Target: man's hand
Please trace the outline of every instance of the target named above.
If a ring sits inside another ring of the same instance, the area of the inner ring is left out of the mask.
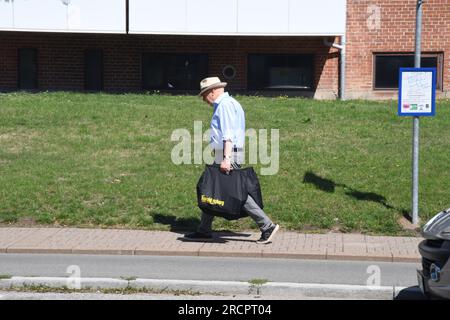
[[[227,141],[223,141],[223,150],[224,158],[222,162],[221,163],[220,168],[221,172],[226,173],[228,173],[231,169],[231,160],[230,158],[232,150],[232,144],[230,140],[225,140]]]
[[[231,163],[230,159],[225,158],[221,163],[220,167],[220,171],[224,173],[229,173],[227,172],[231,171]]]

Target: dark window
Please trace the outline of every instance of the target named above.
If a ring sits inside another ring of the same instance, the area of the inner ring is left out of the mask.
[[[376,54],[374,58],[374,71],[375,69],[374,78],[374,89],[398,89],[399,79],[399,68],[404,67],[414,67],[414,55],[412,54],[405,55],[385,54]],[[442,89],[442,66],[439,55],[422,55],[421,60],[421,67],[431,67],[437,69],[437,89]]]
[[[18,85],[19,89],[35,89],[38,87],[37,82],[37,50],[35,49],[24,48],[19,50],[19,64],[18,68],[19,70],[18,81]]]
[[[85,65],[85,89],[92,91],[99,91],[103,89],[103,53],[101,49],[90,49],[85,51],[84,63]]]
[[[313,81],[314,59],[313,55],[298,55],[278,54],[274,55],[256,54],[252,54],[248,56],[248,89],[252,90],[271,89],[294,89],[313,90]]]
[[[143,54],[142,63],[142,80],[144,89],[182,90],[198,90],[200,81],[207,76],[208,66],[208,59],[207,55],[201,54]]]

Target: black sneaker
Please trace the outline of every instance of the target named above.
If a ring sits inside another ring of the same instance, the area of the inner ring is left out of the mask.
[[[194,233],[185,234],[183,238],[187,240],[192,240],[203,241],[212,240],[213,238],[211,234],[199,232],[192,232]]]
[[[277,224],[274,225],[264,232],[262,232],[261,237],[260,239],[256,241],[256,243],[261,244],[265,244],[270,243],[273,237],[279,229],[279,225]]]

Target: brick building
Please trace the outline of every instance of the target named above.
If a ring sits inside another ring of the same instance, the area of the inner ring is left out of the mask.
[[[220,0],[0,0],[0,92],[22,89],[47,90],[97,90],[126,92],[147,91],[197,92],[200,78],[216,74],[229,83],[229,91],[265,94],[289,94],[331,99],[339,96],[342,50],[339,44],[345,43],[345,90],[347,98],[383,99],[397,96],[398,67],[413,65],[416,0],[278,0],[227,0],[227,6]],[[437,97],[450,97],[450,0],[429,0],[424,3],[422,53],[422,66],[437,67]]]

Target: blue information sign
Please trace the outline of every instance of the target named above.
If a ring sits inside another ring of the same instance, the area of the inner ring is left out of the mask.
[[[399,93],[398,116],[435,116],[436,73],[436,68],[400,68],[399,75]]]

